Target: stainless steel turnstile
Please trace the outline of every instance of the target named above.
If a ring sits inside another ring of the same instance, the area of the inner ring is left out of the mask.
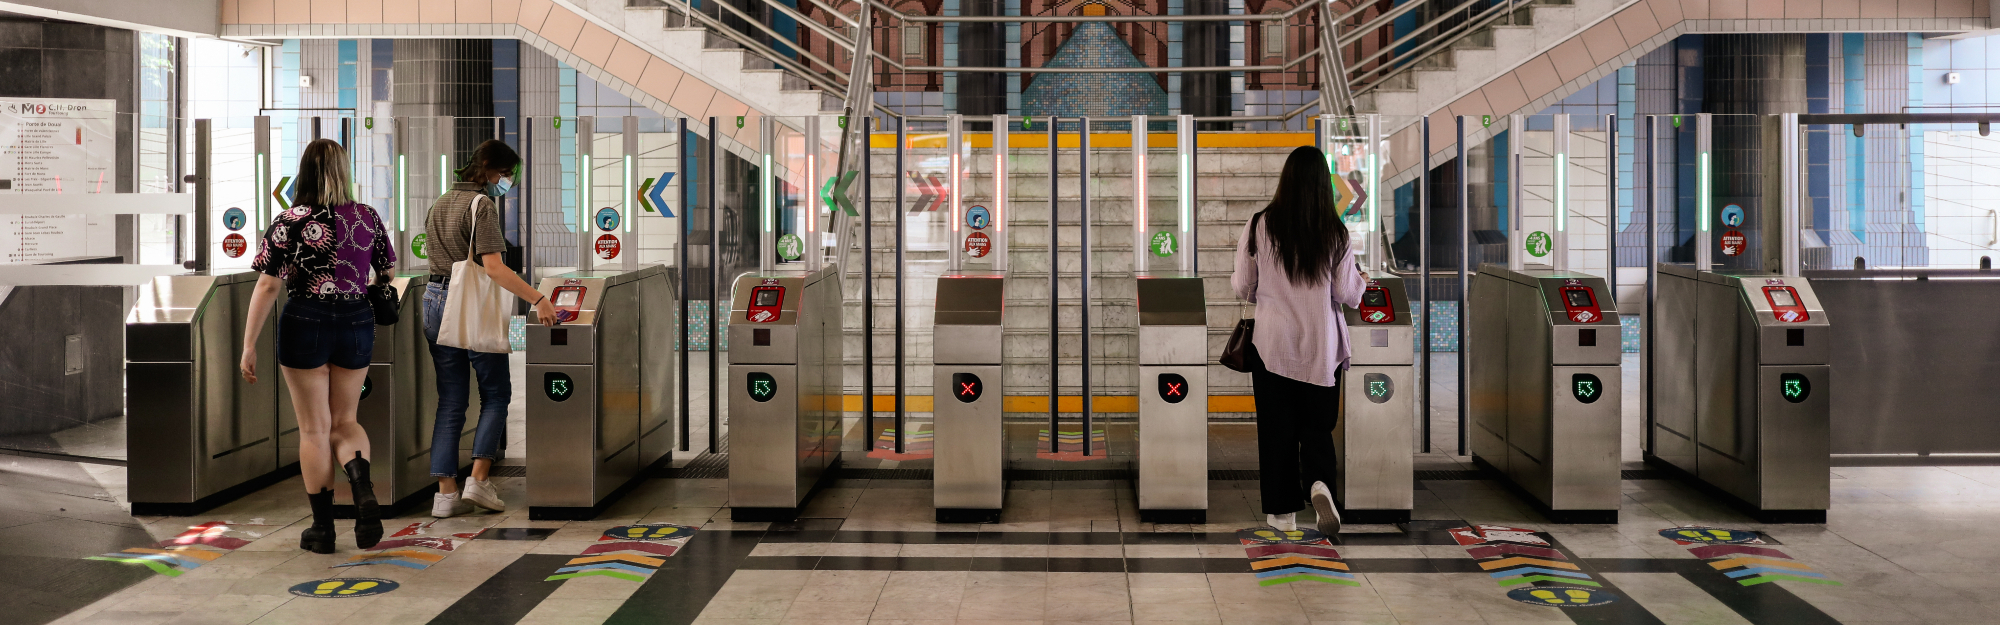
[[[1352,355],[1340,392],[1339,418],[1333,433],[1338,465],[1336,482],[1330,485],[1344,521],[1354,523],[1396,523],[1408,521],[1413,504],[1413,448],[1415,444],[1415,398],[1419,392],[1414,371],[1414,327],[1403,279],[1387,272],[1372,272],[1359,307],[1344,309]]]
[[[1653,444],[1650,456],[1712,487],[1763,523],[1824,523],[1830,499],[1829,465],[1830,415],[1830,320],[1808,281],[1801,277],[1761,273],[1700,272],[1680,265],[1660,264],[1655,307]]]
[[[1004,274],[940,275],[937,285],[934,338],[934,501],[938,523],[992,523],[1000,520],[1004,494],[1003,378],[1001,354],[1005,284]]]
[[[260,382],[250,385],[239,376],[238,365],[250,298],[260,272],[238,271],[156,277],[139,287],[136,300],[126,319],[126,393],[129,497],[134,515],[193,515],[282,479],[296,462],[297,428],[285,397],[275,349],[276,317],[285,300],[281,292],[257,342]]]
[[[657,264],[627,271],[580,271],[542,279],[541,288],[564,319],[558,326],[527,325],[527,365],[526,380],[528,459],[534,473],[527,482],[530,519],[573,520],[594,518],[672,451],[678,440],[675,416],[678,360],[675,356],[677,327],[668,312],[676,298],[672,274]]]
[[[1525,492],[1543,513],[1558,523],[1615,523],[1620,501],[1620,440],[1621,414],[1620,323],[1611,294],[1604,280],[1587,274],[1549,270],[1512,271],[1500,265],[1485,264],[1472,279],[1467,330],[1470,343],[1467,385],[1472,425],[1469,432],[1474,462],[1504,475]]]
[[[1190,275],[1138,275],[1136,289],[1139,318],[1139,410],[1137,428],[1137,500],[1142,520],[1158,523],[1205,523],[1208,504],[1207,421],[1207,319],[1202,277]]]
[[[840,308],[842,297],[837,263],[826,263],[820,270],[746,274],[736,279],[731,292],[728,389],[730,500],[733,521],[793,521],[824,475],[838,467],[841,440],[842,344]]]
[[[357,410],[357,419],[369,435],[372,450],[371,473],[377,497],[392,513],[425,501],[436,490],[436,478],[431,476],[431,450],[437,405],[436,376],[423,326],[423,298],[429,282],[428,271],[392,278],[401,299],[398,324],[376,327],[371,362]],[[480,399],[475,382],[466,382],[474,390],[468,394],[467,421],[459,445],[457,468],[470,464],[470,444],[479,417]],[[336,517],[349,518],[353,515],[352,498],[348,482],[343,479],[335,482]]]

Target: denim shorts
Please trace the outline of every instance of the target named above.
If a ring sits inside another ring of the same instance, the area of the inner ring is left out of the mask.
[[[364,369],[369,365],[373,346],[375,327],[373,311],[366,300],[319,300],[292,298],[287,301],[278,322],[276,343],[279,363],[285,367],[297,369],[312,369],[329,364],[346,369]]]

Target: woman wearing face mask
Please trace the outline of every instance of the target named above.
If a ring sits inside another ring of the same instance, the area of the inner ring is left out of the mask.
[[[440,518],[466,514],[475,506],[496,512],[504,510],[504,503],[488,478],[493,461],[501,457],[511,390],[508,354],[479,352],[437,344],[437,336],[449,290],[452,264],[471,257],[495,283],[533,306],[541,324],[555,325],[557,312],[549,300],[517,276],[502,260],[505,243],[502,237],[499,199],[507,193],[522,161],[515,151],[501,141],[489,140],[476,147],[452,187],[435,201],[426,220],[426,248],[431,273],[424,299],[424,329],[434,363],[439,399],[433,434],[432,473],[439,481],[439,492],[434,496],[433,515]],[[469,393],[468,377],[476,377],[481,399],[481,410],[475,432],[471,479],[461,491],[458,482],[458,445],[464,425]]]

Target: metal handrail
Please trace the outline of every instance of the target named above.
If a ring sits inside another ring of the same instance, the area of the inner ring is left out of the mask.
[[[1169,22],[1245,22],[1284,21],[1308,9],[1314,8],[1319,2],[1307,2],[1281,13],[1257,14],[1185,15],[1073,16],[932,16],[903,14],[879,0],[868,0],[877,10],[892,15],[899,21],[918,23],[1076,23],[1097,22],[1120,23]]]
[[[1363,83],[1363,78],[1376,74],[1375,79],[1353,90],[1356,95],[1377,89],[1390,78],[1415,68],[1418,60],[1445,49],[1505,16],[1531,4],[1533,0],[1503,0],[1485,11],[1467,17],[1466,21],[1439,34],[1435,38],[1418,44],[1407,52],[1394,56],[1373,68],[1366,70],[1346,81],[1350,86]],[[1392,50],[1447,17],[1449,13],[1431,21],[1426,26],[1388,46],[1383,50]],[[1362,66],[1369,61],[1365,60],[1355,63]]]

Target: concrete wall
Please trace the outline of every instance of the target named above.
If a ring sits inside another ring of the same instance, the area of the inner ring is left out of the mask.
[[[217,35],[220,29],[220,1],[215,0],[12,0],[0,3],[0,11],[5,11],[112,26],[135,30],[173,34],[178,36]]]

